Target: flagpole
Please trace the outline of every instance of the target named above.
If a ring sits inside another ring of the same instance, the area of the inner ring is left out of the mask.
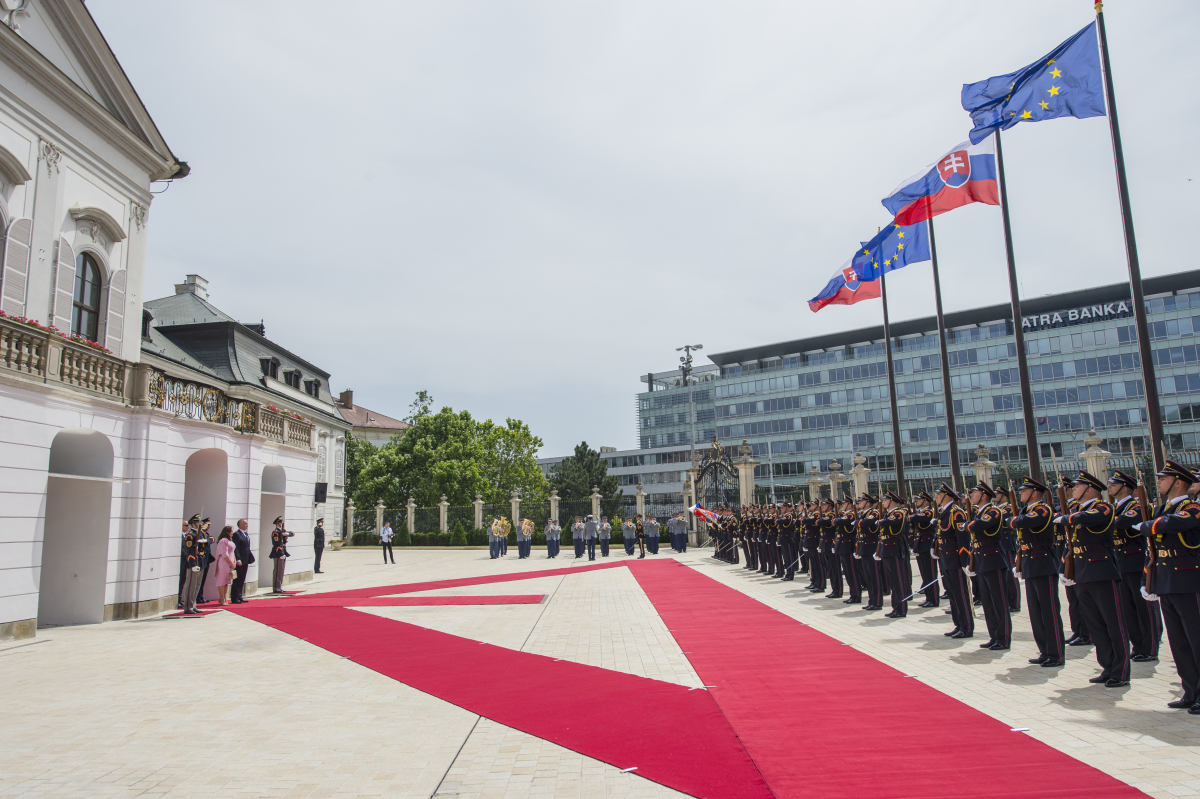
[[[1011,231],[1000,130],[994,132],[995,139],[998,183],[1010,289],[1011,304],[1020,383],[1020,390],[1030,475],[1037,479],[1041,479],[1040,453],[1037,448],[1036,428],[1023,330],[1023,323]]]
[[[1134,316],[1151,442],[1149,448],[1153,456],[1156,472],[1164,467],[1162,445],[1165,439],[1147,323],[1140,266],[1136,243],[1112,77],[1102,4],[1096,1],[1095,8],[1106,94],[1107,112],[1114,158]]]
[[[881,294],[883,310],[883,322],[885,342],[885,350],[889,388],[889,394],[893,439],[893,443],[898,495],[903,489],[904,479],[895,379],[889,317],[885,274],[881,272],[880,277]]]
[[[957,447],[957,437],[951,390],[951,378],[948,360],[947,337],[944,322],[939,273],[932,216],[927,219],[935,297],[936,314],[946,419],[952,480],[955,490],[961,494],[964,488],[959,469],[959,453]]]

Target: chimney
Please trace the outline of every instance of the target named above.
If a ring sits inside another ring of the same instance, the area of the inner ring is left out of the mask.
[[[181,284],[175,284],[175,294],[192,293],[202,300],[208,300],[208,281],[199,275],[193,274],[188,274],[185,278],[185,282]]]
[[[353,401],[353,390],[348,389],[341,392],[339,399],[342,405],[351,410],[354,408]]]

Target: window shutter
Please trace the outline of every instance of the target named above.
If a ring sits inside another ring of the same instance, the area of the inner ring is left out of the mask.
[[[335,485],[340,486],[344,485],[344,447],[339,443],[335,448],[335,463],[334,467],[335,475]]]
[[[318,449],[317,474],[317,478],[316,482],[327,482],[327,452],[325,444],[321,444]]]
[[[0,307],[6,314],[19,317],[25,316],[27,286],[31,247],[32,219],[22,218],[14,221],[10,226],[5,246],[3,270],[0,279],[2,290],[0,297]]]
[[[65,335],[70,335],[72,322],[73,297],[75,278],[75,255],[73,249],[64,237],[59,236],[58,242],[52,302],[51,324],[57,328]]]
[[[105,331],[106,347],[118,356],[121,354],[126,297],[127,270],[121,270],[113,274],[110,280],[107,295],[107,310]]]

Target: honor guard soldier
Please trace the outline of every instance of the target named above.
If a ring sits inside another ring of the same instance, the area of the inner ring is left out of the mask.
[[[556,546],[559,533],[556,529],[557,525],[554,519],[548,517],[544,530],[544,534],[546,539],[547,553],[547,558],[555,558],[557,555]]]
[[[1088,646],[1092,644],[1086,621],[1081,609],[1073,573],[1068,576],[1066,568],[1067,556],[1070,546],[1070,539],[1067,525],[1056,522],[1058,545],[1062,568],[1064,591],[1068,601],[1068,619],[1072,634],[1066,639],[1066,644],[1072,646]],[[1059,515],[1065,515],[1077,508],[1078,504],[1071,496],[1075,482],[1069,477],[1060,477],[1060,486],[1064,491],[1067,498],[1065,508],[1059,508]]]
[[[517,539],[519,559],[525,559],[531,555],[532,537],[534,524],[529,519],[521,519],[517,531]]]
[[[960,504],[962,498],[944,481],[935,492],[934,499],[937,506],[937,518],[936,525],[939,562],[948,597],[954,630],[943,635],[953,638],[973,638],[974,626],[973,607],[965,568],[968,563],[970,548],[970,533],[966,530],[967,516]]]
[[[197,538],[197,552],[201,569],[200,583],[198,593],[197,604],[205,604],[211,600],[205,598],[205,586],[210,564],[216,560],[211,551],[216,542],[210,533],[211,523],[210,518],[206,517],[200,521],[200,533]]]
[[[314,530],[314,574],[318,574],[323,573],[320,568],[324,547],[325,549],[325,532],[323,526],[323,518],[318,518]]]
[[[1114,507],[1100,498],[1106,487],[1099,479],[1085,471],[1080,471],[1072,493],[1079,506],[1067,516],[1058,519],[1068,526],[1074,563],[1076,588],[1083,614],[1096,651],[1096,658],[1103,671],[1088,681],[1114,687],[1127,686],[1130,676],[1130,646],[1122,611],[1119,592],[1120,574],[1117,569],[1112,534],[1115,518]]]
[[[966,524],[972,539],[971,552],[974,568],[970,571],[979,578],[980,592],[990,639],[979,647],[997,651],[1010,649],[1011,640],[1011,622],[1007,595],[1008,581],[1008,559],[1001,546],[1002,513],[991,501],[994,497],[994,491],[982,480],[971,491],[970,500],[975,507],[975,518]]]
[[[585,550],[585,530],[583,516],[576,516],[571,528],[573,542],[575,554],[575,559],[582,558]]]
[[[1012,526],[1018,540],[1017,560],[1025,589],[1029,619],[1039,654],[1028,662],[1048,668],[1061,667],[1065,662],[1065,645],[1059,594],[1059,576],[1060,560],[1057,556],[1053,510],[1046,500],[1050,490],[1036,479],[1027,476],[1018,489],[1018,496],[1025,509],[1013,519]]]
[[[1156,510],[1153,520],[1138,524],[1139,531],[1148,536],[1151,549],[1144,590],[1146,600],[1160,604],[1172,654],[1183,688],[1183,697],[1167,704],[1172,709],[1187,708],[1191,714],[1200,715],[1200,587],[1200,505],[1188,496],[1189,489],[1198,482],[1195,474],[1188,468],[1168,459],[1157,480],[1158,496],[1166,499]]]
[[[287,539],[295,535],[285,530],[283,516],[277,516],[274,522],[274,529],[271,534],[271,551],[269,556],[274,562],[273,567],[272,592],[276,594],[283,593],[283,583],[286,558],[290,555],[286,548]]]
[[[936,543],[935,522],[933,510],[934,500],[926,491],[920,491],[913,499],[914,508],[909,516],[910,539],[917,563],[925,600],[919,607],[924,608],[939,607],[938,571],[936,557]]]
[[[836,544],[836,530],[834,524],[822,524],[820,527],[819,558],[821,562],[821,569],[824,579],[828,581],[830,586],[830,592],[825,598],[841,598],[843,591],[841,573],[834,553]]]
[[[887,491],[881,502],[883,513],[877,524],[878,539],[877,552],[880,564],[887,574],[891,593],[890,598],[891,611],[885,615],[890,618],[904,618],[907,614],[907,600],[911,592],[911,577],[908,573],[908,514],[905,501],[895,491]]]
[[[1011,524],[1016,512],[1009,489],[1001,486],[994,486],[995,496],[994,504],[1001,512],[1003,518],[1001,528],[1001,546],[1006,555],[1008,563],[1008,569],[1005,575],[1008,582],[1007,589],[1008,606],[1010,612],[1019,612],[1021,608],[1020,594],[1015,567],[1016,554],[1018,550],[1017,538]]]
[[[846,604],[862,604],[861,594],[862,588],[855,562],[856,529],[852,505],[847,497],[843,502],[842,512],[835,514],[833,500],[826,498],[821,503],[822,524],[828,524],[834,530],[834,561],[830,567],[844,577],[845,584],[850,596],[842,601]]]
[[[1141,594],[1147,551],[1145,537],[1133,528],[1147,517],[1151,509],[1142,507],[1141,498],[1134,495],[1139,485],[1136,479],[1118,470],[1108,480],[1109,499],[1114,503],[1115,522],[1113,528],[1113,536],[1121,579],[1120,590],[1123,617],[1127,627],[1132,649],[1131,661],[1136,662],[1148,662],[1157,660],[1162,633],[1162,617],[1157,603],[1148,603]]]
[[[829,522],[818,514],[813,514],[806,522],[804,530],[804,541],[803,546],[808,556],[810,583],[805,587],[812,592],[824,592],[826,584],[826,577],[820,551],[825,525]]]
[[[801,507],[785,504],[780,521],[780,531],[782,546],[781,551],[785,565],[782,581],[794,581],[800,555],[798,533],[801,528]]]
[[[879,513],[875,506],[877,499],[869,494],[864,493],[858,499],[856,505],[858,510],[857,523],[857,549],[856,556],[862,565],[868,596],[868,603],[864,609],[870,611],[882,610],[882,595],[883,589],[878,557],[878,531]]]
[[[201,577],[200,559],[197,547],[197,541],[201,534],[199,529],[200,523],[199,513],[195,515],[186,523],[187,527],[182,536],[184,579],[184,585],[182,591],[182,599],[185,615],[197,615],[196,600],[200,585]]]

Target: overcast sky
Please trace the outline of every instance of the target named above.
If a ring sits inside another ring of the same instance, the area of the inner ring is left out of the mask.
[[[482,418],[521,417],[545,440],[544,455],[566,454],[578,441],[635,449],[638,376],[676,366],[675,346],[702,342],[705,354],[879,323],[878,301],[810,313],[806,304],[858,246],[890,219],[879,202],[896,184],[965,138],[971,122],[958,101],[961,84],[1017,70],[1092,21],[1091,0],[784,2],[376,2],[89,0],[89,7],[174,152],[193,168],[152,204],[146,297],[169,295],[186,272],[205,276],[215,305],[244,321],[266,320],[267,336],[332,373],[334,391],[352,387],[363,406],[401,417],[417,389]],[[1192,0],[1113,0],[1106,13],[1143,274],[1149,276],[1196,268],[1192,239],[1200,214],[1200,157],[1197,153],[1200,4]],[[1107,122],[1104,118],[1023,124],[1004,135],[1018,269],[1025,298],[1127,279]],[[938,248],[947,311],[1007,300],[999,209],[977,204],[938,218]],[[919,263],[888,280],[894,320],[933,314],[929,265]]]

